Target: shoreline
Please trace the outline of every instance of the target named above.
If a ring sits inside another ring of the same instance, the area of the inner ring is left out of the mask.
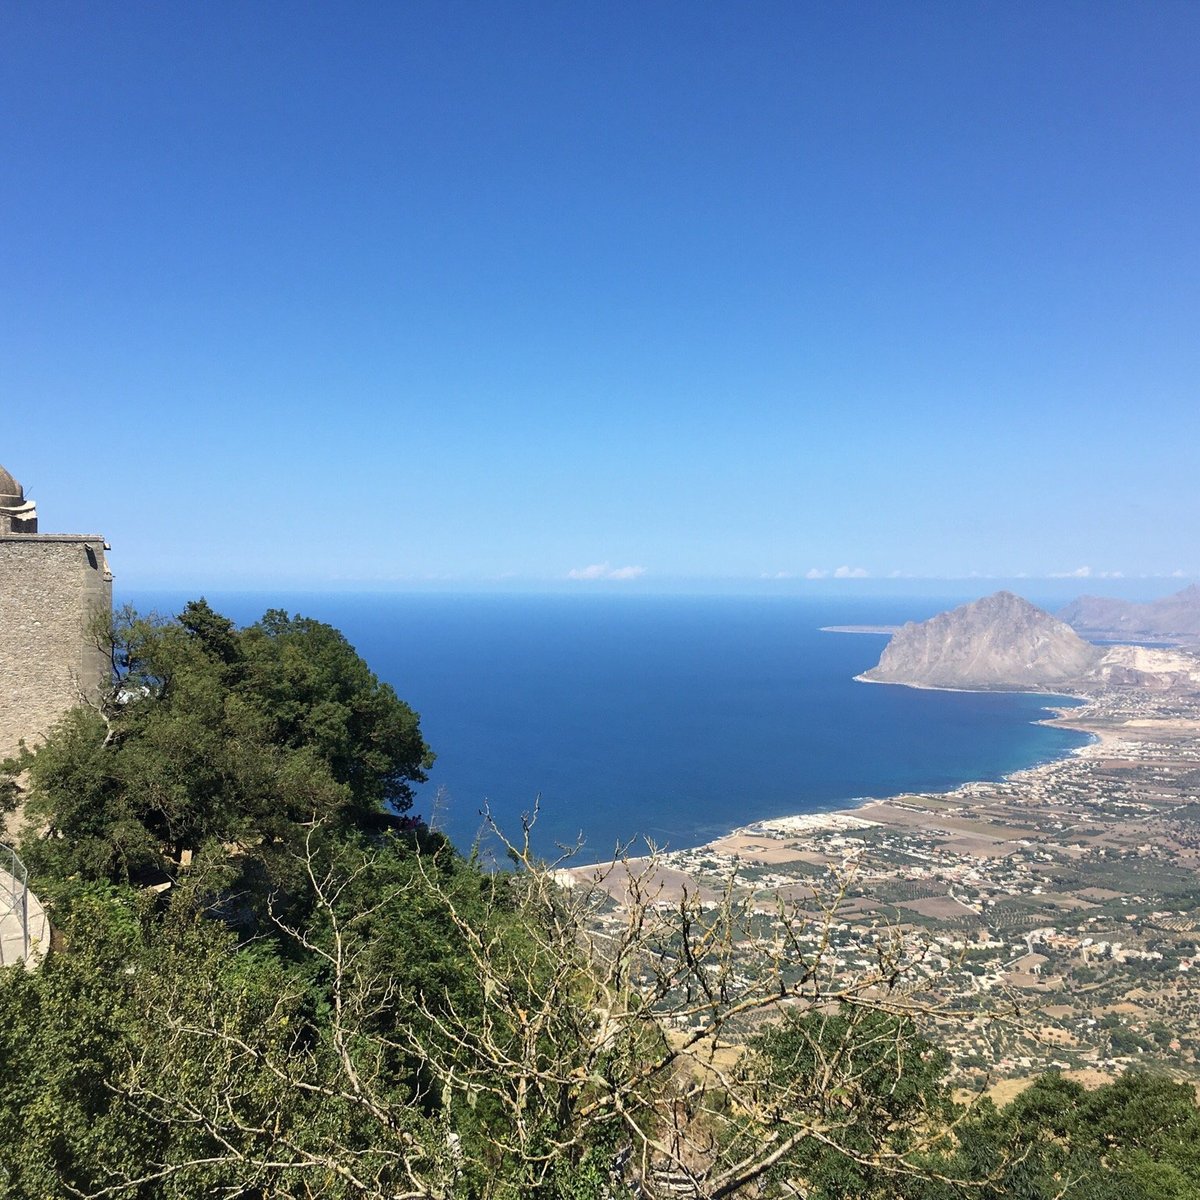
[[[1060,697],[1081,700],[1084,704],[1095,703],[1095,697],[1082,693],[1075,694],[1068,692],[1037,688],[1026,688],[1007,686],[994,686],[973,688],[921,683],[897,680],[872,678],[867,671],[853,677],[854,682],[886,686],[903,687],[914,690],[956,693],[1026,695],[1044,697]]]
[[[751,836],[757,831],[770,828],[813,833],[847,828],[855,824],[876,824],[857,815],[860,810],[870,807],[894,808],[918,796],[936,796],[940,799],[965,800],[982,788],[994,785],[1048,780],[1069,764],[1081,758],[1094,757],[1107,747],[1111,749],[1121,740],[1114,730],[1080,722],[1079,718],[1096,708],[1099,700],[1093,696],[994,689],[942,688],[916,684],[891,684],[887,681],[871,680],[856,676],[856,681],[926,690],[957,692],[1002,692],[1079,700],[1079,706],[1068,708],[1047,703],[1046,710],[1054,714],[1031,723],[1050,727],[1068,729],[1089,735],[1092,740],[1045,762],[1039,762],[1004,773],[996,780],[968,780],[941,792],[896,792],[881,796],[852,797],[835,808],[763,818],[731,829],[695,846],[657,850],[657,856],[667,859],[674,855],[711,851],[727,839]],[[573,877],[572,882],[584,882],[583,872],[591,879],[623,864],[638,865],[649,862],[654,855],[646,853],[605,860],[576,864],[566,862],[557,869],[562,875]]]
[[[1186,672],[1169,662],[1114,685],[1099,680],[1085,693],[1047,695],[1039,723],[1085,735],[1088,740],[1051,759],[949,789],[855,798],[834,808],[750,822],[699,847],[565,869],[556,876],[565,885],[608,894],[614,915],[597,918],[617,927],[629,898],[644,904],[718,906],[736,889],[737,902],[758,919],[786,911],[800,921],[809,945],[835,920],[836,940],[828,944],[831,968],[848,974],[871,969],[882,935],[911,953],[914,987],[935,987],[956,1012],[928,1017],[927,1027],[954,1059],[959,1080],[1023,1079],[1050,1068],[1115,1076],[1132,1067],[1154,1066],[1190,1080],[1200,1080],[1200,917],[1195,881],[1200,875],[1200,662]],[[983,1029],[960,1012],[977,1012],[998,1002],[1020,1004],[1021,1019]],[[1127,1038],[1120,1046],[1110,1037],[1116,1019]],[[1165,1027],[1173,1035],[1169,1043],[1154,1035]]]
[[[836,625],[820,627],[818,631],[825,633],[881,635],[891,636],[900,630],[903,626],[890,624],[880,624],[878,625]]]

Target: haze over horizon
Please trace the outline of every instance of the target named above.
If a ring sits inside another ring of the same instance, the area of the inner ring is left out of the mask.
[[[8,7],[0,18],[1,412],[0,460],[38,502],[44,531],[98,531],[110,538],[119,587],[663,590],[911,588],[913,580],[1037,581],[1041,593],[1165,594],[1200,574],[1200,207],[1200,7],[1192,4],[652,4],[418,3],[353,7],[111,4]]]

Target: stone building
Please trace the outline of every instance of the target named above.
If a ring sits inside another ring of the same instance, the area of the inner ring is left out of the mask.
[[[97,614],[112,611],[112,579],[105,556],[107,545],[99,534],[39,534],[36,504],[26,499],[21,485],[0,466],[0,758],[13,751],[22,739],[31,743],[41,737],[66,710],[97,695],[109,680],[110,662],[91,637],[91,628]]]

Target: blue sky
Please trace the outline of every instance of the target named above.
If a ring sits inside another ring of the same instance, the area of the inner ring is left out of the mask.
[[[44,530],[104,531],[124,583],[162,586],[660,588],[833,586],[891,577],[1050,576],[1079,571],[1160,577],[1200,573],[1200,72],[1200,6],[1193,3],[612,3],[8,4],[0,11],[0,457],[39,502]]]

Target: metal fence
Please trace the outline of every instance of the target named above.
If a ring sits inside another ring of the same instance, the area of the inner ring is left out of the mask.
[[[13,848],[0,844],[0,967],[22,963],[29,959],[31,942],[29,925],[30,895],[28,887],[28,871]]]

